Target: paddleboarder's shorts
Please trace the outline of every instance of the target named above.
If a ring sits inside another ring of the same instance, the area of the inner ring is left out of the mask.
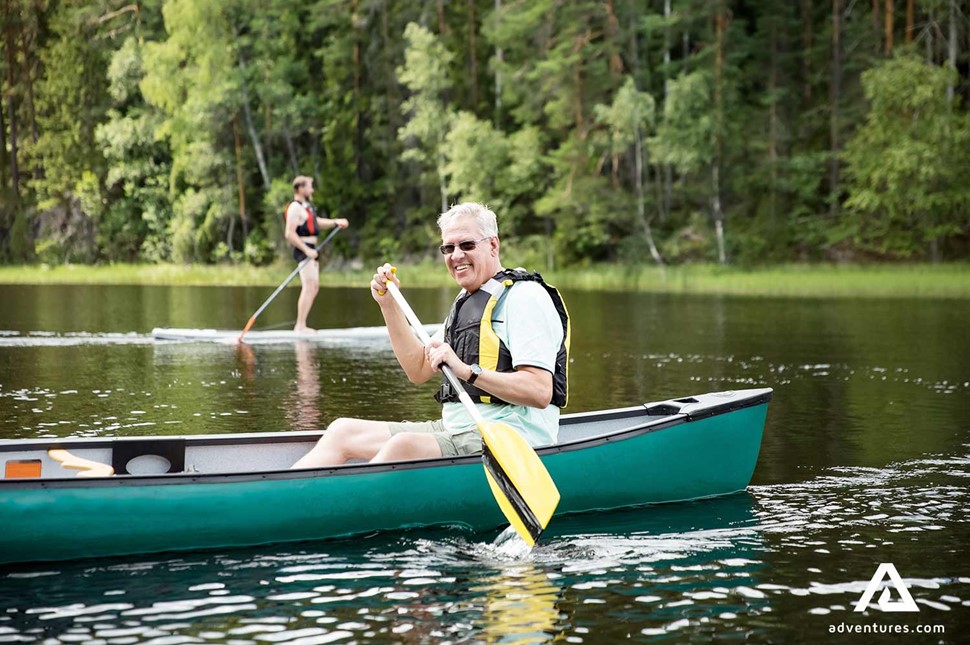
[[[476,428],[456,434],[450,434],[444,427],[442,419],[433,421],[421,422],[389,422],[388,425],[391,435],[408,432],[413,433],[426,433],[433,434],[438,443],[443,457],[454,457],[463,455],[480,453],[482,449],[482,436]]]
[[[308,256],[300,249],[294,246],[293,251],[293,256],[294,260],[298,263],[303,261]]]
[[[307,256],[300,248],[293,246],[292,252],[294,260],[298,263],[303,261]],[[312,247],[316,247],[316,240],[313,238],[306,238],[302,238],[306,243]],[[314,239],[312,243],[308,240]]]

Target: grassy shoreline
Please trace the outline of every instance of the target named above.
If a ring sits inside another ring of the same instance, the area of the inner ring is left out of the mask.
[[[600,265],[541,272],[548,281],[562,288],[589,290],[691,294],[815,297],[887,297],[970,298],[970,263],[934,265],[824,265],[794,264],[752,269],[711,265],[691,265],[668,268],[665,277],[655,266]],[[293,268],[292,264],[278,263],[267,267],[240,265],[117,264],[98,266],[76,265],[29,265],[0,267],[0,285],[142,285],[175,286],[257,286],[274,287],[283,281]],[[449,286],[453,284],[439,263],[425,262],[399,266],[406,285],[419,287]],[[363,286],[368,283],[373,270],[327,270],[321,272],[321,284],[326,287]]]

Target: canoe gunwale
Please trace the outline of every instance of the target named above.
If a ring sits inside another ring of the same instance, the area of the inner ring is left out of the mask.
[[[183,472],[147,475],[114,475],[109,477],[21,479],[0,480],[0,488],[17,489],[50,488],[76,488],[112,486],[144,486],[212,483],[237,483],[251,481],[302,479],[322,477],[347,476],[460,465],[476,465],[481,463],[481,453],[457,456],[393,462],[348,464],[323,468],[289,470],[291,469],[232,473],[187,473]],[[647,433],[682,424],[688,421],[686,415],[672,415],[659,418],[606,434],[557,445],[536,449],[540,457],[555,454],[591,448],[607,443],[628,440]],[[213,441],[198,445],[219,445]],[[66,446],[47,444],[51,448]]]
[[[380,463],[356,463],[313,469],[252,471],[248,472],[176,473],[79,478],[75,477],[48,478],[0,479],[0,490],[83,488],[114,486],[143,486],[236,483],[374,474],[396,471],[481,464],[481,453],[467,455]],[[540,457],[594,448],[601,445],[634,439],[642,435],[682,425],[694,421],[768,403],[773,391],[766,388],[757,394],[711,406],[715,411],[707,413],[706,406],[692,416],[687,403],[685,411],[661,416],[651,415],[644,421],[644,412],[658,409],[659,403],[649,403],[631,407],[571,414],[562,417],[561,424],[565,426],[597,420],[631,418],[641,419],[640,423],[601,434],[535,449]],[[231,434],[221,435],[180,435],[152,437],[159,441],[189,441],[195,446],[216,446],[224,444],[295,443],[314,441],[322,435],[322,431]],[[145,436],[125,437],[50,439],[26,439],[0,440],[0,458],[5,451],[21,450],[35,443],[37,449],[84,447],[93,448],[110,447],[124,441],[143,441]]]

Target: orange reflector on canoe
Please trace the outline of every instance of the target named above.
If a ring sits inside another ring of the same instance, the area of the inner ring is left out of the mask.
[[[37,478],[41,477],[41,460],[10,460],[6,461],[4,479],[22,478]]]

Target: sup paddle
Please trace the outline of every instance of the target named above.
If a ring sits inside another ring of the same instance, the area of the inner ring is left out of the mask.
[[[474,420],[483,437],[482,459],[487,480],[501,510],[519,535],[530,547],[534,545],[550,520],[560,500],[559,491],[536,452],[516,430],[504,423],[489,421],[484,418],[449,366],[442,364],[440,368]],[[388,281],[387,288],[404,313],[411,326],[426,347],[432,341],[395,283]]]
[[[256,311],[249,319],[245,327],[237,339],[237,342],[242,342],[243,338],[253,325],[256,319],[260,314],[293,279],[300,271],[311,259],[308,255],[276,289],[270,296]],[[329,235],[320,243],[314,249],[318,251],[322,249],[341,229],[336,225]]]

